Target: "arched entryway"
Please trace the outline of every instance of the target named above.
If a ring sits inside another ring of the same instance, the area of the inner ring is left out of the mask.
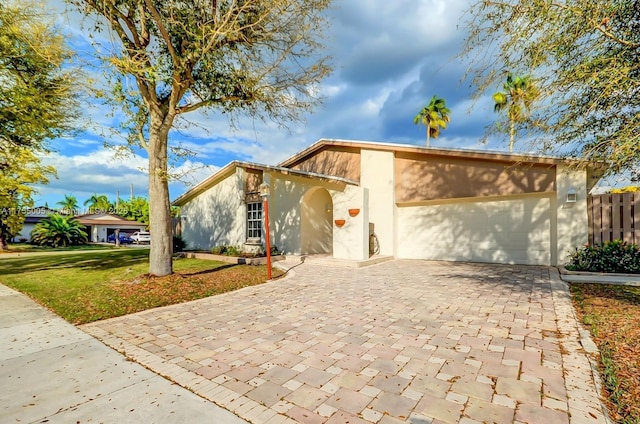
[[[302,199],[301,210],[301,254],[333,253],[333,228],[332,224],[333,214],[333,202],[330,194],[325,188],[315,187],[306,192]]]

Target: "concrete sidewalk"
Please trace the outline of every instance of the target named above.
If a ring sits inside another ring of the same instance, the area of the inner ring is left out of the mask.
[[[22,422],[73,423],[197,423],[240,424],[246,421],[131,361],[102,343],[38,305],[20,293],[0,285],[0,423]]]

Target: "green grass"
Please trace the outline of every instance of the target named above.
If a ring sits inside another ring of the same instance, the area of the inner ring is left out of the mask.
[[[74,246],[54,248],[53,247],[33,245],[25,243],[17,243],[13,244],[9,244],[8,250],[0,251],[0,258],[3,253],[37,252],[54,252],[63,251],[86,250],[110,250],[115,248],[115,245],[95,244],[90,244]]]
[[[264,282],[266,278],[266,268],[262,266],[232,265],[220,262],[194,259],[174,259],[175,274],[167,277],[152,277],[148,275],[148,249],[124,249],[55,255],[27,255],[15,258],[0,258],[0,282],[26,294],[72,323],[80,324],[131,313],[155,307],[188,301]]]

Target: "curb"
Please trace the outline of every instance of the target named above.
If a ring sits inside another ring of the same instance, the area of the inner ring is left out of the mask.
[[[572,304],[568,285],[560,279],[559,272],[551,267],[550,272],[550,281],[554,308],[558,318],[557,322],[558,330],[561,335],[560,344],[564,351],[562,355],[563,367],[565,374],[565,388],[567,392],[569,403],[570,423],[583,423],[592,422],[608,424],[613,424],[601,397],[602,389],[602,383],[598,368],[598,362],[599,352],[589,333],[581,324],[577,318]],[[584,372],[588,372],[588,378]]]
[[[640,286],[640,275],[636,274],[608,273],[593,272],[573,271],[568,270],[563,266],[559,266],[558,270],[560,274],[560,278],[564,281],[572,283],[592,283],[607,284],[631,286]]]

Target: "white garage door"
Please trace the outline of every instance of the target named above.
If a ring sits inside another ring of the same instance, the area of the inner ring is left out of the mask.
[[[551,217],[551,202],[549,197],[531,197],[508,200],[475,202],[470,201],[422,206],[407,206],[398,208],[398,258],[470,261],[500,263],[550,265],[551,259],[550,251]]]

